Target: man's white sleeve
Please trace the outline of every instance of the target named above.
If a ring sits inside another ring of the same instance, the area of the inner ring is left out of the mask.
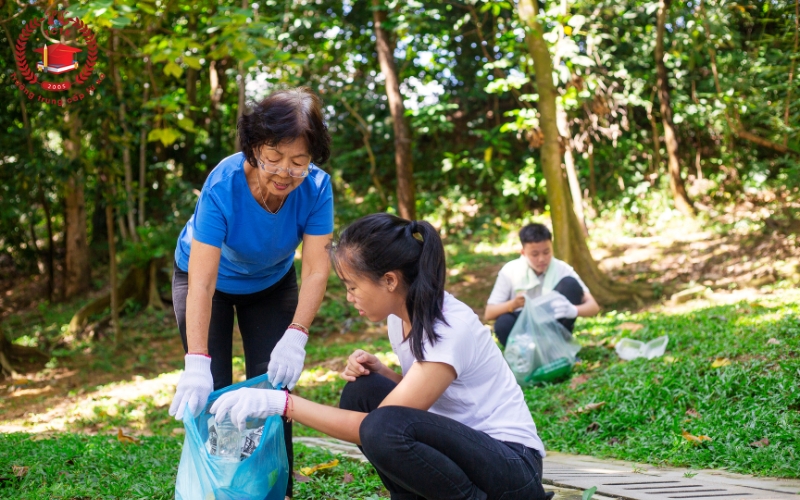
[[[500,304],[508,301],[514,298],[512,282],[508,276],[507,277],[502,269],[499,274],[489,298],[486,304]]]

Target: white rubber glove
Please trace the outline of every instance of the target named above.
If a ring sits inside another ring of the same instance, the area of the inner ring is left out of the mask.
[[[232,422],[241,431],[245,430],[247,418],[265,418],[275,415],[284,416],[289,394],[285,391],[253,388],[242,388],[222,395],[212,405],[209,412],[215,415],[215,420],[220,421],[229,413]]]
[[[303,368],[305,355],[305,347],[308,337],[306,334],[296,329],[290,328],[283,335],[272,352],[268,369],[269,381],[273,387],[293,389],[299,378]]]
[[[169,415],[175,416],[176,420],[182,420],[187,403],[192,414],[197,416],[206,405],[209,395],[213,390],[213,380],[210,368],[211,358],[197,354],[186,354],[185,359],[185,369],[179,380],[174,398],[169,410]]]
[[[577,317],[578,313],[577,308],[564,297],[562,296],[552,301],[551,304],[553,308],[555,319],[573,319]]]

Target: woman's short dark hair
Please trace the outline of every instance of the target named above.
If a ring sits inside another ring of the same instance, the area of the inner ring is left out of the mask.
[[[532,223],[525,226],[520,230],[519,235],[521,243],[524,245],[528,243],[537,243],[545,241],[552,241],[552,234],[548,228],[545,225],[537,223]]]
[[[284,141],[291,141],[302,136],[306,140],[312,162],[317,165],[323,165],[330,157],[330,135],[322,114],[322,100],[307,87],[299,87],[274,91],[262,101],[252,106],[250,110],[239,118],[237,126],[241,150],[252,167],[257,167],[254,151],[265,145],[273,147]]]
[[[337,243],[331,249],[331,260],[340,277],[343,262],[356,274],[378,282],[386,273],[394,271],[399,273],[406,291],[406,307],[412,327],[407,339],[413,354],[418,361],[424,361],[424,340],[433,345],[441,338],[433,328],[437,321],[447,324],[443,314],[444,289],[446,278],[446,266],[444,248],[438,232],[430,223],[423,221],[411,221],[386,213],[378,213],[359,218],[340,233]]]

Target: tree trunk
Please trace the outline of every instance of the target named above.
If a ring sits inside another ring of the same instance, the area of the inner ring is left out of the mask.
[[[405,119],[405,110],[399,86],[399,81],[392,48],[387,31],[382,27],[387,18],[385,7],[380,0],[372,0],[374,25],[378,57],[381,69],[385,79],[385,85],[393,122],[397,184],[398,211],[400,216],[406,219],[412,220],[416,218],[415,203],[415,192],[411,151],[411,135]]]
[[[0,378],[7,377],[12,378],[16,378],[18,374],[15,369],[14,362],[25,363],[29,363],[34,360],[43,363],[49,361],[49,356],[38,349],[33,347],[28,347],[14,344],[7,339],[2,329],[0,327]]]
[[[238,74],[237,78],[238,82],[238,96],[237,119],[234,129],[237,128],[239,118],[241,117],[244,112],[245,106],[245,92],[246,80],[245,82],[246,73],[243,62],[238,62]],[[239,147],[238,132],[235,137],[234,150],[239,152]],[[247,9],[248,5],[248,0],[242,0],[242,9]]]
[[[54,299],[54,271],[55,267],[54,246],[54,240],[50,208],[40,179],[37,177],[39,200],[44,211],[48,238],[48,259],[47,263],[48,277],[48,284],[47,288],[48,292],[48,300],[53,303]]]
[[[343,98],[341,98],[342,103],[355,119],[362,134],[363,143],[370,162],[370,175],[374,185],[383,204],[383,211],[388,207],[388,202],[381,183],[377,173],[377,166],[375,157],[370,143],[371,133],[371,128],[364,118]]]
[[[561,168],[561,156],[557,123],[556,92],[553,82],[552,59],[543,36],[544,32],[536,17],[538,13],[538,5],[536,0],[519,0],[519,13],[521,20],[529,26],[530,30],[527,36],[528,47],[534,64],[535,78],[539,96],[538,104],[540,124],[544,137],[544,142],[541,149],[541,162],[546,181],[546,186],[554,232],[554,243],[556,256],[572,265],[600,304],[608,304],[633,298],[652,295],[652,291],[646,286],[626,285],[613,282],[600,271],[589,250],[582,230],[570,203]]]
[[[138,196],[138,209],[137,213],[139,226],[144,226],[145,222],[145,211],[146,195],[147,191],[146,186],[147,154],[147,121],[145,120],[142,124],[140,131],[139,158],[139,173]],[[149,84],[144,83],[143,105],[149,101]]]
[[[125,99],[119,67],[116,61],[112,58],[114,63],[112,71],[114,80],[116,95],[118,102],[118,116],[123,133],[122,143],[123,163],[125,182],[126,222],[127,220],[128,231],[133,242],[138,242],[139,240],[136,230],[135,213],[134,214],[135,197],[133,189],[133,178],[130,145],[130,134],[128,130]],[[112,41],[115,52],[118,52],[119,38],[115,31],[113,32]]]
[[[65,264],[64,297],[66,299],[79,295],[90,288],[90,265],[87,238],[87,223],[84,192],[84,178],[82,170],[79,166],[80,149],[81,145],[79,117],[73,112],[69,112],[64,118],[69,128],[69,134],[64,143],[64,148],[68,158],[72,163],[74,174],[66,181],[65,192],[65,231],[66,253]]]
[[[597,195],[596,179],[593,142],[590,141],[587,148],[588,157],[588,161],[590,180],[590,196],[594,201]]]
[[[564,166],[566,173],[574,211],[579,222],[585,234],[589,235],[586,228],[582,197],[573,154],[573,144],[571,131],[569,126],[568,115],[562,104],[557,99],[557,124],[564,146]]]
[[[793,54],[795,55],[790,64],[790,68],[788,78],[788,86],[787,95],[785,103],[784,120],[784,124],[787,129],[789,128],[789,123],[790,107],[792,95],[792,87],[795,68],[796,57],[800,46],[800,0],[795,0],[795,28]],[[784,148],[788,146],[789,135],[788,130],[784,136],[783,144]]]
[[[661,168],[661,163],[662,161],[660,153],[660,134],[656,120],[653,113],[653,109],[654,103],[652,103],[647,112],[653,136],[653,172],[659,172]]]
[[[110,282],[110,302],[112,322],[114,333],[115,344],[120,346],[121,338],[121,330],[119,322],[119,302],[118,293],[116,255],[114,232],[114,214],[113,206],[107,202],[105,207],[106,221],[106,225],[108,233],[109,266]],[[113,183],[113,177],[108,181]]]
[[[116,288],[120,306],[130,299],[142,306],[147,307],[150,301],[151,286],[149,282],[151,274],[150,267],[150,262],[143,265],[132,267],[127,273],[122,281]],[[111,291],[87,304],[75,313],[69,324],[68,332],[72,335],[80,334],[86,327],[91,317],[104,313],[111,306]]]
[[[662,123],[664,130],[666,149],[668,157],[668,165],[669,183],[675,207],[686,215],[694,215],[695,211],[686,192],[684,182],[681,176],[681,170],[678,155],[678,141],[673,122],[669,85],[666,67],[664,61],[664,46],[665,26],[671,0],[660,0],[657,18],[655,53],[657,76],[657,83]]]

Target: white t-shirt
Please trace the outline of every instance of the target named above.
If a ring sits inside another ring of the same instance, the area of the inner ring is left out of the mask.
[[[435,329],[440,338],[433,346],[425,339],[424,361],[446,363],[456,370],[456,378],[428,411],[452,419],[501,441],[515,442],[537,450],[544,457],[544,447],[520,388],[488,329],[470,307],[445,292],[443,314],[449,326],[440,322],[436,323]],[[416,361],[408,342],[404,342],[402,320],[393,314],[388,319],[388,333],[392,347],[400,362],[404,376]]]
[[[576,279],[586,294],[589,290],[571,266],[564,262],[553,257],[548,268],[543,275],[537,275],[523,255],[518,258],[505,264],[501,270],[488,300],[486,304],[500,304],[515,298],[518,291],[524,291],[528,299],[534,299],[545,293],[552,291],[561,279],[568,276]]]

